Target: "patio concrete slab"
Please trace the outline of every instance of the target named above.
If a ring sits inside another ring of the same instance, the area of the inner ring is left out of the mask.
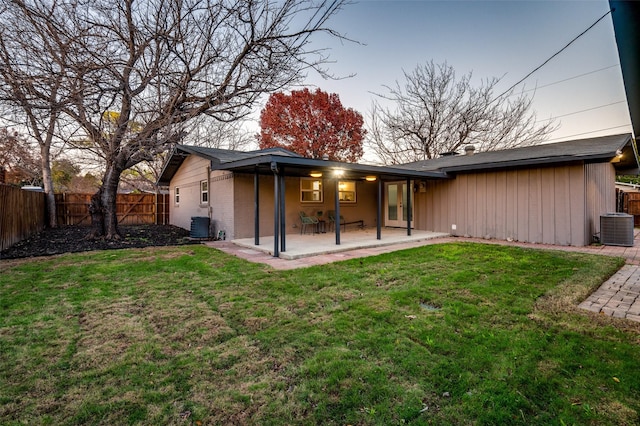
[[[280,259],[293,260],[308,257],[331,254],[363,249],[373,249],[401,243],[419,242],[450,235],[443,233],[413,230],[410,237],[407,233],[406,229],[386,228],[381,231],[381,240],[377,240],[377,231],[373,228],[365,228],[363,229],[351,229],[347,232],[341,232],[340,245],[336,245],[336,238],[334,233],[305,234],[287,234],[286,239],[286,250],[279,253]],[[260,237],[260,245],[256,245],[253,238],[233,240],[234,244],[249,249],[273,255],[274,251],[274,236]]]

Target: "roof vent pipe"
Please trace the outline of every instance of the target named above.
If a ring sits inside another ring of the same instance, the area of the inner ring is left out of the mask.
[[[465,148],[465,155],[473,155],[475,152],[475,146],[473,145],[467,145]]]
[[[322,159],[325,161],[327,161],[329,158],[328,154],[326,152],[324,155],[323,153]]]

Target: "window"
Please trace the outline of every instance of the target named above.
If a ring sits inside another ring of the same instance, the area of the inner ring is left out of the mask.
[[[339,198],[340,202],[347,203],[356,203],[356,181],[339,181],[338,187],[339,191]]]
[[[179,205],[180,199],[180,189],[179,187],[175,187],[175,196],[174,201],[175,199],[175,205]]]
[[[300,198],[301,202],[315,203],[319,203],[323,202],[322,179],[304,178],[300,178],[300,184],[301,191]]]
[[[208,202],[208,181],[204,180],[200,182],[200,190],[201,196],[200,203],[203,204],[207,204]]]

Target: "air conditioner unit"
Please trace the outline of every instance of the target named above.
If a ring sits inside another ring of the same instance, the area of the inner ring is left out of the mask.
[[[609,213],[600,216],[600,235],[601,243],[605,245],[611,245],[626,246],[630,247],[634,245],[634,216],[624,213]]]
[[[190,238],[209,238],[209,228],[210,222],[209,217],[191,217],[191,221]]]

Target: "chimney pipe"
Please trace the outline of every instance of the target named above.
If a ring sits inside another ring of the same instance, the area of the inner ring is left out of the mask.
[[[473,155],[475,152],[475,146],[473,145],[467,145],[465,148],[465,155]]]

